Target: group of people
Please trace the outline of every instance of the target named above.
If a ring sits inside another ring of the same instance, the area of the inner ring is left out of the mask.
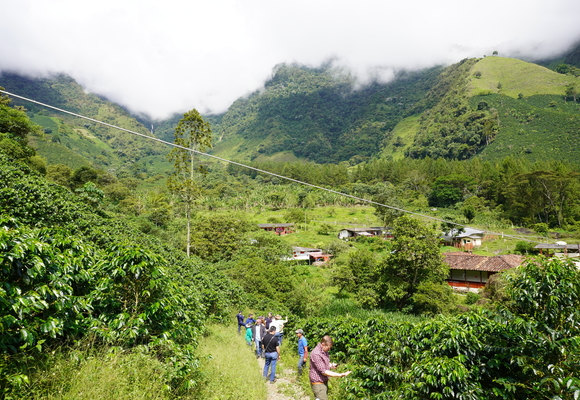
[[[251,313],[245,320],[241,311],[237,314],[238,328],[238,335],[244,326],[246,330],[245,338],[248,345],[255,344],[255,352],[257,358],[261,357],[265,359],[263,377],[272,384],[276,381],[275,375],[277,362],[280,358],[280,349],[282,342],[284,325],[288,320],[283,318],[279,315],[273,316],[270,312],[267,317],[258,317],[255,321]],[[309,378],[313,392],[317,400],[328,400],[328,383],[329,377],[341,377],[348,376],[351,372],[338,373],[333,371],[338,365],[330,362],[329,352],[333,345],[331,336],[325,335],[311,353],[309,357],[307,340],[302,329],[297,329],[295,333],[297,337],[298,365],[298,375],[301,376],[305,364],[310,358]]]
[[[284,325],[288,320],[283,318],[279,315],[273,316],[272,313],[268,313],[268,317],[261,316],[254,320],[253,314],[249,314],[245,320],[241,311],[237,314],[238,328],[238,333],[239,335],[244,327],[246,343],[250,346],[254,344],[256,357],[264,357],[262,346],[263,339],[266,333],[270,331],[272,327],[276,328],[273,331],[276,338],[280,346],[281,346],[284,333]]]

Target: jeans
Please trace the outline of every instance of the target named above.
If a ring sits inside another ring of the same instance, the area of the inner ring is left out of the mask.
[[[263,374],[263,377],[266,378],[268,377],[268,369],[270,368],[269,380],[272,382],[275,380],[276,365],[278,357],[278,353],[276,351],[274,352],[266,352],[265,357],[265,362]]]
[[[274,335],[278,340],[278,342],[280,347],[282,346],[283,332],[278,332]]]
[[[301,375],[303,370],[303,367],[306,363],[304,359],[304,355],[300,355],[299,358],[297,366],[298,368],[298,375]]]
[[[256,356],[259,357],[262,355],[262,348],[261,344],[262,344],[261,340],[255,339],[256,351]]]

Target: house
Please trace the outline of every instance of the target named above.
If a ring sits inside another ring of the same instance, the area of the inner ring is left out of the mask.
[[[269,223],[267,224],[258,224],[259,228],[266,230],[264,231],[269,231],[274,232],[279,235],[287,234],[293,232],[294,223]]]
[[[547,256],[552,256],[561,259],[571,259],[580,269],[580,244],[568,244],[564,242],[559,241],[554,244],[539,244],[534,247],[540,250],[540,254]]]
[[[475,291],[484,287],[489,277],[500,271],[517,267],[521,265],[523,261],[523,256],[514,254],[494,256],[484,256],[463,252],[453,252],[451,253],[444,253],[444,261],[450,266],[450,274],[446,281],[451,286],[455,289],[465,291]]]
[[[311,248],[301,247],[297,247],[293,246],[292,249],[293,253],[291,259],[295,260],[310,261],[310,253],[316,253],[321,252],[321,249]]]
[[[485,233],[486,232],[466,227],[463,230],[463,232],[455,228],[443,234],[443,240],[446,244],[466,251],[470,251],[475,247],[481,246]]]
[[[353,238],[361,236],[373,237],[376,236],[383,236],[383,235],[387,238],[393,238],[388,228],[380,227],[370,227],[368,228],[349,228],[341,230],[338,234],[338,239],[344,239]]]
[[[565,242],[557,242],[554,244],[539,244],[533,247],[540,250],[540,254],[545,255],[555,254],[553,255],[564,254],[570,257],[574,257],[574,253],[577,256],[580,251],[580,244],[568,244]]]
[[[331,254],[329,254],[321,252],[313,252],[309,254],[310,258],[309,264],[313,265],[323,265],[327,264],[330,260]]]
[[[310,248],[302,247],[297,247],[293,246],[292,249],[293,253],[291,258],[286,258],[286,260],[290,260],[303,261],[309,264],[314,265],[321,265],[327,263],[332,255],[324,253],[321,249]]]

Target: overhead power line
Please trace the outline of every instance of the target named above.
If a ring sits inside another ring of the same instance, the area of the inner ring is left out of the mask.
[[[44,103],[0,89],[1,93],[54,110],[83,119],[112,128],[116,129],[167,145],[221,161],[259,172],[265,174],[306,186],[336,194],[340,196],[348,197],[359,201],[399,211],[404,213],[461,227],[475,229],[466,225],[424,214],[418,213],[382,203],[341,192],[295,179],[271,172],[230,160],[173,143],[154,137],[114,125],[85,116]],[[488,233],[504,237],[508,237],[533,242],[542,243],[528,238],[496,232],[488,231]]]

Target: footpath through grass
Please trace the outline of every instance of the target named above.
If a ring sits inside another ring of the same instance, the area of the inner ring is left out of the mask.
[[[255,358],[254,347],[247,346],[243,334],[238,337],[236,325],[213,325],[208,328],[208,334],[201,340],[198,353],[202,361],[203,380],[200,384],[201,388],[196,393],[196,399],[207,399],[214,400],[218,399],[287,400],[310,400],[310,391],[307,366],[302,377],[298,379],[296,368],[298,357],[296,353],[296,341],[294,335],[284,339],[281,358],[277,366],[275,384],[271,385],[262,378],[264,360]]]
[[[258,400],[267,398],[267,389],[261,374],[254,354],[246,344],[242,334],[238,336],[236,326],[213,325],[208,327],[208,334],[200,340],[199,353],[202,364],[203,377],[201,390],[196,394],[196,398],[209,400],[218,399],[232,400],[247,399],[254,399]]]

